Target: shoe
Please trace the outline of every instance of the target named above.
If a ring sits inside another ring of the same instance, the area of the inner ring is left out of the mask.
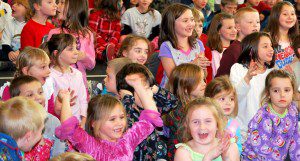
[[[115,45],[113,44],[108,44],[106,48],[106,56],[107,62],[114,59],[115,57],[116,59],[115,49]]]

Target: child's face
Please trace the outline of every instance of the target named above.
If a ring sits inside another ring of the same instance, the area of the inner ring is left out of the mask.
[[[206,84],[204,80],[202,79],[201,80],[197,86],[191,93],[191,98],[195,99],[200,97],[204,96],[205,88],[206,88]],[[205,78],[204,77],[204,74],[202,74],[201,78]]]
[[[296,17],[295,11],[293,7],[293,6],[288,5],[284,5],[282,8],[279,18],[279,27],[284,30],[288,30],[294,26],[297,20],[297,15]]]
[[[209,145],[213,143],[216,137],[217,131],[217,122],[213,114],[209,108],[210,107],[208,107],[203,106],[196,109],[191,113],[188,124],[191,134],[192,137],[194,142],[201,145]]]
[[[237,29],[240,36],[244,37],[254,32],[259,32],[260,30],[260,21],[258,12],[248,12],[244,13],[236,24],[236,29]]]
[[[276,77],[271,80],[271,86],[269,92],[271,102],[274,110],[279,113],[283,113],[289,106],[292,101],[293,97],[293,86],[292,88],[291,80],[288,78],[282,78]]]
[[[69,66],[76,63],[78,59],[78,51],[77,51],[75,42],[74,41],[73,45],[68,46],[63,50],[59,56],[59,59],[58,59],[60,63],[60,65],[65,66]]]
[[[184,38],[192,36],[193,31],[195,27],[195,23],[193,15],[191,10],[189,9],[187,9],[180,17],[175,20],[175,33],[177,38]]]
[[[42,105],[44,108],[45,106],[45,99],[42,86],[40,82],[39,82],[33,81],[35,82],[29,82],[31,83],[24,84],[19,87],[20,93],[19,97],[20,96],[23,96],[29,98],[30,98]]]
[[[193,0],[195,8],[200,9],[198,10],[203,10],[201,9],[205,8],[206,4],[207,4],[207,0]]]
[[[238,5],[234,3],[230,3],[224,6],[221,5],[221,9],[222,11],[227,13],[233,15],[237,12],[237,9]]]
[[[237,29],[236,31],[234,19],[225,19],[223,20],[222,21],[222,26],[219,31],[220,36],[222,41],[228,41],[235,40],[237,33]]]
[[[66,13],[67,15],[65,8],[65,0],[59,0],[59,2],[57,6],[57,9],[58,19],[63,20],[67,19],[66,18]]]
[[[124,107],[123,107],[120,105],[116,105],[109,115],[108,116],[104,121],[98,120],[100,121],[94,121],[92,124],[93,129],[94,127],[94,135],[98,138],[112,142],[116,142],[119,138],[121,138],[125,129],[126,125],[126,116],[124,112]]]
[[[128,57],[130,59],[135,63],[138,63],[144,65],[146,63],[148,55],[149,50],[148,45],[144,40],[140,39],[141,40],[137,40],[134,44],[129,50],[125,50],[123,51],[123,55],[124,57]]]
[[[138,0],[138,7],[145,8],[143,9],[148,9],[153,0]]]
[[[47,59],[44,61],[37,61],[33,66],[28,69],[27,67],[23,68],[23,73],[26,75],[32,76],[36,78],[43,84],[44,84],[46,80],[49,76],[50,72],[49,66],[50,62],[49,58],[45,58]]]
[[[223,109],[224,115],[228,116],[231,115],[234,110],[235,106],[235,97],[233,92],[230,92],[230,93],[227,91],[223,91],[219,93],[213,97],[219,104],[222,109]]]
[[[271,7],[272,7],[276,4],[277,0],[265,0],[265,3]]]
[[[269,37],[263,36],[262,36],[259,41],[258,46],[258,59],[261,64],[263,64],[267,62],[267,63],[271,62],[273,57],[274,51],[272,45],[272,43]]]
[[[197,21],[199,22],[195,22],[195,30],[197,33],[199,37],[200,37],[203,31],[203,22],[201,21]]]
[[[104,80],[105,85],[107,89],[107,92],[111,92],[116,94],[118,93],[116,87],[116,74],[114,72],[113,68],[109,67],[107,67],[106,72],[106,76]]]
[[[26,11],[26,9],[22,4],[18,3],[14,3],[12,7],[12,16],[16,19],[20,21],[23,21],[25,17]]]
[[[248,3],[252,6],[258,6],[261,0],[247,0]]]
[[[42,0],[41,5],[38,5],[37,9],[41,12],[41,14],[48,16],[54,16],[56,15],[57,7],[56,0]]]
[[[27,140],[26,141],[23,145],[18,145],[20,149],[21,150],[25,152],[27,152],[31,151],[31,150],[42,138],[42,133],[44,129],[44,123],[42,123],[42,126],[36,131],[31,131],[25,134],[27,135],[23,136],[27,138],[22,138]]]

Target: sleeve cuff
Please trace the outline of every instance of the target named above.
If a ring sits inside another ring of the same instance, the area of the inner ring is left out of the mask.
[[[151,110],[143,110],[140,115],[139,120],[146,120],[153,124],[154,126],[161,127],[163,126],[163,122],[160,116],[161,114],[158,112]]]
[[[55,129],[55,135],[62,140],[64,140],[68,138],[68,137],[73,135],[75,131],[76,127],[77,129],[79,125],[79,120],[74,116],[72,116],[72,117],[63,122],[60,126]]]

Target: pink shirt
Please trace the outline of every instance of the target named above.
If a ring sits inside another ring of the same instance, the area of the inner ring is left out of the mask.
[[[54,69],[55,68],[50,68],[51,74],[50,72],[50,76],[53,80],[54,86],[54,96],[56,97],[60,89],[69,89],[74,90],[74,95],[78,97],[77,98],[75,103],[76,104],[71,107],[73,115],[77,117],[80,121],[80,116],[82,116],[86,117],[87,109],[87,103],[88,105],[86,91],[83,80],[82,75],[80,71],[76,69],[71,67],[71,73],[61,73],[61,72]]]

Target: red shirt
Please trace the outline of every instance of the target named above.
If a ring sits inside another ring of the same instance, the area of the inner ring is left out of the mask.
[[[212,60],[212,56],[211,49],[206,45],[207,43],[208,38],[207,35],[206,35],[202,33],[199,39],[202,41],[205,49],[205,57],[210,60],[211,63]],[[207,72],[206,83],[208,83],[212,80],[213,76],[212,71],[212,67],[211,65],[207,67]]]
[[[52,24],[48,22],[47,21],[45,25],[41,24],[38,23],[31,19],[26,23],[21,33],[21,50],[28,46],[37,47],[39,47],[43,41],[43,40],[47,40],[46,37],[50,30],[55,28],[54,27]]]
[[[262,0],[258,5],[259,6],[253,6],[251,7],[255,9],[260,13],[262,13],[264,11],[270,11],[271,9],[271,7],[263,2]],[[245,7],[247,7],[247,4],[245,3],[240,5],[239,4],[238,9]]]

